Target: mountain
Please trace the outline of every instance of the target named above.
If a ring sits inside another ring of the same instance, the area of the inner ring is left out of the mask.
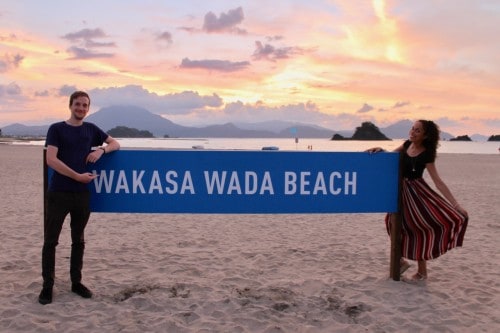
[[[379,129],[385,134],[385,135],[391,138],[400,139],[404,139],[408,138],[409,132],[413,125],[413,121],[407,120],[402,120],[395,123],[384,128]]]
[[[135,106],[119,106],[117,105],[103,108],[87,117],[86,121],[91,122],[102,128],[105,132],[117,126],[124,126],[141,130],[147,130],[151,132],[157,137],[162,137],[165,135],[172,137],[176,137],[184,131],[191,128],[175,124],[175,123],[156,114],[154,114],[143,108]]]
[[[328,129],[317,126],[301,125],[294,125],[296,126],[286,128],[279,132],[280,137],[292,137],[313,138],[328,138],[332,136],[333,130]]]
[[[50,125],[30,126],[22,125],[24,124],[15,123],[10,125],[6,126],[1,129],[1,133],[4,135],[15,136],[45,136]]]
[[[268,121],[252,123],[236,123],[235,125],[241,129],[254,130],[264,130],[272,132],[277,134],[281,137],[295,137],[320,138],[329,138],[334,131],[330,129],[322,127],[316,125],[299,123],[295,122],[274,120],[276,121]]]
[[[282,131],[287,128],[293,127],[297,123],[287,121],[275,120],[273,121],[268,121],[249,123],[235,123],[235,127],[236,126],[242,129],[249,130],[264,130],[276,133]]]
[[[472,140],[472,141],[483,142],[488,141],[488,138],[490,137],[478,134],[474,134],[470,136]]]
[[[256,138],[279,137],[273,133],[268,131],[258,130],[245,130],[240,128],[236,126],[232,123],[227,123],[222,125],[212,125],[198,128],[196,127],[187,128],[178,135],[180,137],[189,137],[194,138],[205,137],[209,137],[216,138],[214,137],[225,138]]]

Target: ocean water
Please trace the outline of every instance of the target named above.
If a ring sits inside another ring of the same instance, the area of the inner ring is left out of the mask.
[[[390,141],[356,141],[352,140],[340,141],[333,141],[328,139],[306,138],[260,138],[208,138],[204,139],[194,138],[179,139],[173,138],[119,138],[118,140],[123,148],[128,149],[204,149],[227,150],[260,150],[264,147],[277,147],[281,150],[290,151],[316,151],[339,152],[360,152],[372,147],[381,147],[387,150],[393,150],[403,143],[405,139],[397,139]],[[440,145],[438,149],[438,154],[443,153],[474,154],[500,154],[500,142],[474,142],[452,141],[440,141]],[[43,145],[44,141],[33,141],[15,144],[26,144]]]
[[[392,150],[404,143],[404,139],[388,141],[334,141],[327,139],[289,138],[218,138],[196,139],[159,139],[118,139],[123,148],[188,149],[243,150],[260,150],[264,147],[278,147],[280,150],[291,151],[297,150],[304,151],[353,152],[362,151],[372,147],[381,147],[387,150]],[[499,154],[500,142],[473,142],[441,141],[439,146],[438,153],[485,154]]]

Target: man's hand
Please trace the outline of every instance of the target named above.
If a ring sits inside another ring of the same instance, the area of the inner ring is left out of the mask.
[[[85,184],[89,183],[94,179],[98,177],[98,175],[96,174],[90,173],[86,172],[88,173],[82,173],[77,175],[76,179],[78,182],[85,183]]]
[[[86,163],[94,163],[98,161],[101,157],[103,154],[104,156],[104,150],[102,149],[96,149],[88,155],[86,159]]]

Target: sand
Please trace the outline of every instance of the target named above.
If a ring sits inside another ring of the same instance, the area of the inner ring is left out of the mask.
[[[463,247],[453,250],[428,264],[429,280],[416,284],[389,279],[389,241],[381,214],[275,215],[215,215],[93,214],[86,231],[87,244],[84,265],[84,283],[95,292],[93,299],[84,299],[70,292],[69,268],[70,240],[69,223],[65,223],[57,251],[56,278],[53,303],[43,306],[36,301],[41,288],[40,256],[43,239],[42,154],[42,147],[0,144],[1,167],[0,268],[0,332],[483,332],[498,332],[500,328],[500,211],[498,196],[500,189],[500,155],[440,154],[437,163],[441,175],[463,207],[469,211],[470,220]],[[417,271],[415,262],[407,274]]]

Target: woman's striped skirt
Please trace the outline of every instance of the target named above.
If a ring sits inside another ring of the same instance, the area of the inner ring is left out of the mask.
[[[428,260],[436,258],[453,248],[462,246],[463,241],[468,221],[468,218],[464,216],[459,212],[444,198],[430,187],[422,177],[417,179],[403,179],[402,188],[402,257],[414,260]],[[388,214],[386,218],[386,224],[387,230],[390,236],[390,219]]]

